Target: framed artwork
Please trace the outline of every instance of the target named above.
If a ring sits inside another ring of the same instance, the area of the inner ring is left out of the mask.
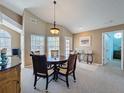
[[[91,44],[91,37],[89,36],[83,36],[85,37],[80,37],[79,42],[81,47],[82,46],[90,46]]]

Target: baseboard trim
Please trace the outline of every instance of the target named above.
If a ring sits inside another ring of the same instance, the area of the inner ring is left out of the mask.
[[[32,65],[27,65],[29,66],[24,66],[24,68],[32,67]]]
[[[104,66],[102,64],[94,63],[92,64],[99,66]]]

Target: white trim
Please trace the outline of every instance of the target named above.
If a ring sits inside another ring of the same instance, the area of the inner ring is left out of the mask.
[[[95,65],[99,66],[103,66],[103,64],[93,63]]]
[[[104,33],[102,33],[102,65],[104,65]]]
[[[121,44],[121,70],[124,70],[124,60],[123,56],[124,54],[124,31],[121,31],[122,35]]]
[[[24,66],[24,68],[32,67],[34,65],[27,65],[29,66]]]
[[[0,12],[0,24],[5,26],[19,33],[22,33],[22,25],[21,25],[10,18],[4,14]]]

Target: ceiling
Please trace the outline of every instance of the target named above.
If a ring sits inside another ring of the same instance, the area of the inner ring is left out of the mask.
[[[124,24],[124,0],[55,0],[57,1],[56,10],[56,18],[57,24],[62,25],[66,27],[71,31],[74,33],[76,33],[86,31],[93,30],[97,29],[111,26],[120,24]],[[0,4],[1,4],[10,9],[21,15],[22,15],[25,8],[42,19],[47,22],[53,23],[53,0],[0,0]]]

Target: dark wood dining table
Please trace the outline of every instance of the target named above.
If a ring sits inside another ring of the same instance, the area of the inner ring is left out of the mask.
[[[64,56],[54,57],[56,58],[49,56],[47,56],[47,62],[53,64],[61,64],[66,62],[68,58],[69,57]]]
[[[58,76],[57,72],[58,66],[59,66],[65,63],[66,61],[67,63],[68,57],[66,56],[61,56],[55,57],[47,56],[47,61],[48,65],[51,65],[49,66],[53,65],[54,71],[54,78],[52,79],[57,80],[57,76]],[[33,56],[33,54],[30,54],[30,56]]]
[[[55,66],[54,67],[54,78],[52,79],[57,80],[58,76],[57,72],[58,68],[58,66],[59,66],[65,63],[66,61],[67,63],[68,57],[64,56],[60,56],[55,58],[50,56],[48,56],[47,59],[48,64]]]

